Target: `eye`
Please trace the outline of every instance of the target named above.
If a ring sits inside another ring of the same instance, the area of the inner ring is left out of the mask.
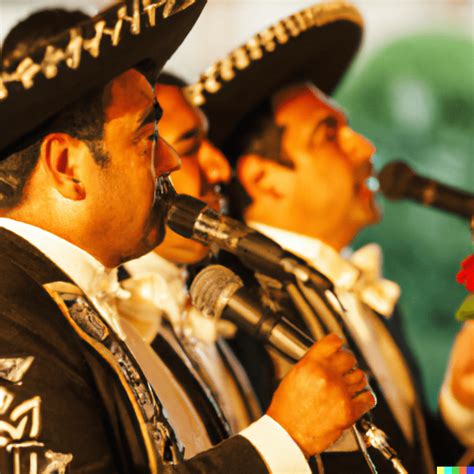
[[[158,132],[156,129],[152,134],[147,137],[147,141],[148,140],[152,142],[156,142],[158,139]]]

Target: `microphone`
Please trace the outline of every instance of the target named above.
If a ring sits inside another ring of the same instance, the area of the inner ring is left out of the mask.
[[[205,315],[217,319],[222,318],[232,322],[244,331],[262,342],[270,345],[280,354],[288,360],[295,363],[302,358],[315,342],[284,317],[282,313],[276,313],[266,308],[246,290],[241,279],[233,272],[227,268],[220,265],[213,265],[205,268],[194,278],[190,290],[193,305]],[[389,443],[387,435],[371,422],[370,417],[366,414],[360,419],[361,435],[354,424],[352,432],[371,471],[376,472],[365,445],[374,447],[391,463],[395,471],[400,474],[408,474],[396,452]]]
[[[391,200],[406,199],[410,199],[418,202],[426,206],[433,207],[470,219],[474,214],[474,194],[469,193],[443,184],[435,180],[418,175],[404,161],[392,161],[383,167],[378,176],[380,184],[380,188],[384,196]]]
[[[292,362],[296,362],[303,357],[309,348],[313,345],[314,341],[300,330],[280,313],[275,313],[263,306],[258,299],[254,297],[246,290],[242,281],[234,272],[221,265],[213,265],[205,268],[194,278],[190,290],[193,305],[204,314],[214,319],[222,318],[231,322],[244,331],[262,342],[269,344],[283,356]]]
[[[306,262],[299,257],[285,250],[275,242],[262,234],[238,221],[222,215],[209,208],[205,202],[188,195],[181,194],[174,197],[167,218],[167,224],[169,228],[183,237],[192,239],[205,245],[215,244],[221,249],[236,255],[244,265],[255,271],[265,274],[279,280],[288,280],[289,275],[304,281],[310,281],[321,290],[328,290],[333,288],[332,282],[325,276],[309,266]]]

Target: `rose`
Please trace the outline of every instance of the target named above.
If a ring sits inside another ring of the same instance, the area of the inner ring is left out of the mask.
[[[474,254],[472,254],[461,262],[461,270],[457,273],[456,278],[457,282],[462,285],[465,285],[466,289],[471,293],[474,293]]]

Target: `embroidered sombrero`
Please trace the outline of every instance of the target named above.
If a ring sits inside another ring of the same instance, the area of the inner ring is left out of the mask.
[[[18,48],[3,61],[0,77],[0,159],[7,157],[11,151],[20,145],[23,138],[61,110],[91,90],[104,84],[128,69],[145,62],[153,67],[155,76],[186,36],[196,21],[207,0],[122,0],[92,18],[83,21],[52,38],[35,43],[27,48]]]
[[[245,43],[211,66],[200,78],[198,82],[186,88],[185,92],[191,102],[202,109],[209,119],[211,140],[216,144],[221,146],[244,117],[278,89],[293,82],[310,81],[325,93],[330,94],[338,84],[352,60],[360,45],[363,29],[363,21],[359,12],[351,3],[341,2],[326,2],[314,5],[283,19],[253,36]]]

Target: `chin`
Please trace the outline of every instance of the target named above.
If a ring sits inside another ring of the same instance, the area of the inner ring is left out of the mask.
[[[373,197],[368,201],[363,201],[354,209],[353,214],[356,218],[357,223],[360,230],[368,226],[376,224],[380,222],[382,218],[382,211],[380,207]]]

